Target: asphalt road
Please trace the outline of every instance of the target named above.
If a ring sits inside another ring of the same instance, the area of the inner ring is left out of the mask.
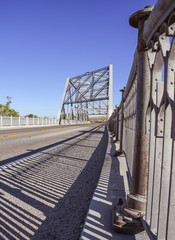
[[[105,155],[108,142],[108,134],[105,126],[90,125],[86,126],[67,127],[63,129],[54,129],[46,131],[40,131],[36,132],[36,128],[29,133],[22,131],[20,135],[10,135],[18,132],[11,131],[0,133],[0,148],[2,148],[1,163],[7,161],[9,156],[11,163],[15,154],[17,159],[22,156],[36,151],[42,153],[33,157],[27,157],[23,162],[16,160],[0,171],[0,239],[13,240],[23,240],[27,239],[36,240],[78,240],[80,236],[91,199],[99,178]],[[48,147],[53,147],[49,151]]]
[[[43,150],[61,143],[69,139],[87,132],[88,131],[97,126],[97,124],[89,124],[91,125],[73,126],[62,126],[42,127],[28,128],[14,129],[0,130],[0,165],[13,161],[19,158],[27,156],[39,151]]]

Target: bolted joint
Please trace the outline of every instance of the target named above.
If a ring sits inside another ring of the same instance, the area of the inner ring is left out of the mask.
[[[123,211],[124,207],[123,206],[125,205],[121,205],[119,202],[118,205],[117,205],[113,207],[112,218],[112,227],[115,231],[119,233],[123,233],[127,234],[130,233],[135,234],[143,231],[144,229],[143,225],[142,224],[141,217],[138,217],[138,214],[136,219],[127,214]]]
[[[124,157],[124,153],[123,150],[119,149],[118,151],[117,149],[113,155],[115,157],[119,157],[117,156]]]
[[[128,194],[127,196],[127,200],[126,204],[122,206],[122,213],[127,216],[133,218],[139,218],[145,216],[146,202],[146,198],[142,196],[137,194],[137,195]]]
[[[141,211],[133,209],[128,208],[127,206],[123,206],[122,208],[122,212],[125,216],[135,219],[140,218],[144,216],[145,216],[145,211]]]
[[[139,212],[142,212],[142,216],[145,215],[144,213],[146,209],[146,197],[142,196],[138,194],[135,195],[129,194],[127,196],[127,206],[129,209],[133,209]]]

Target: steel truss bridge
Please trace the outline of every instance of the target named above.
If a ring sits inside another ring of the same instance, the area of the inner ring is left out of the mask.
[[[71,78],[67,78],[65,87],[57,117],[60,123],[62,119],[70,120],[87,121],[89,115],[102,115],[107,116],[107,120],[111,114],[113,110],[112,102],[113,92],[112,81],[113,83],[113,74],[112,65],[93,71]]]

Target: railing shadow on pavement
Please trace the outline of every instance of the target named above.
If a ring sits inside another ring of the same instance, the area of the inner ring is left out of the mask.
[[[32,154],[33,154],[47,150],[47,149],[55,147],[70,141],[74,139],[75,138],[77,138],[83,136],[85,134],[87,134],[87,131],[80,131],[81,133],[76,135],[72,137],[70,137],[64,140],[48,145],[44,147],[33,150],[31,149],[27,149],[28,152],[27,153],[21,154],[11,158],[5,159],[1,161],[0,162],[0,166],[6,164],[10,163],[19,159],[28,157]],[[96,126],[90,131],[94,131],[97,127],[98,130],[98,126]]]
[[[94,240],[98,239],[109,240],[116,239],[134,240],[136,239],[134,234],[129,234],[123,235],[125,234],[116,233],[112,228],[112,216],[111,218],[112,210],[112,206],[117,204],[119,202],[126,199],[126,194],[128,191],[128,184],[127,175],[128,169],[126,163],[125,156],[117,158],[112,155],[115,153],[116,147],[113,143],[113,138],[109,136],[109,142],[104,162],[99,181],[95,190],[93,196],[87,216],[85,224],[80,239],[83,240],[89,239]]]
[[[56,239],[63,240],[77,239],[80,235],[84,221],[92,195],[96,186],[104,159],[107,145],[107,130],[105,129],[103,134],[101,131],[92,131],[87,137],[82,135],[81,139],[75,140],[74,146],[67,146],[63,145],[56,149],[43,155],[19,163],[1,171],[1,203],[0,207],[1,221],[1,235],[2,239],[48,239]],[[84,143],[83,146],[78,146],[80,141]],[[94,140],[91,143],[90,139]],[[94,150],[94,145],[97,148]]]

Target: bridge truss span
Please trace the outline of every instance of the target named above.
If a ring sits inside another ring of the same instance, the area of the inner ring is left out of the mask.
[[[68,78],[66,84],[59,110],[57,118],[58,118],[60,123],[62,119],[66,120],[87,121],[89,115],[102,115],[107,116],[107,118],[111,115],[112,111],[112,79],[113,81],[112,65],[90,72],[85,72],[87,73],[72,78]]]

